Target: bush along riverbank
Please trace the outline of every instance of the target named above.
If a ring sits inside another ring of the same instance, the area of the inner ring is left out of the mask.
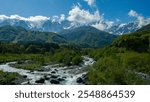
[[[6,72],[0,71],[0,84],[3,85],[16,85],[21,83],[25,81],[26,81],[26,76],[22,76],[17,73],[11,72]]]

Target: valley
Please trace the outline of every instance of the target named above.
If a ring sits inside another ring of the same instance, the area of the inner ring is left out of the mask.
[[[6,26],[0,27],[0,84],[3,85],[49,85],[53,84],[58,85],[105,85],[150,85],[150,29],[148,25],[132,33],[118,36],[87,26],[69,30],[65,30],[59,33],[33,31],[27,30],[21,27],[10,26]]]

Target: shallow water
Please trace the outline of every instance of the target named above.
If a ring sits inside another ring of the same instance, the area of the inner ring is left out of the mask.
[[[11,62],[4,64],[0,65],[0,70],[3,70],[5,72],[15,72],[20,74],[21,75],[26,75],[29,80],[25,82],[21,83],[22,84],[28,84],[35,85],[39,83],[36,83],[36,81],[42,78],[46,78],[44,77],[51,78],[53,76],[58,78],[62,78],[65,79],[58,84],[65,85],[76,85],[80,84],[76,82],[77,78],[82,77],[82,75],[87,73],[87,69],[89,65],[90,66],[93,65],[95,61],[93,59],[86,56],[83,56],[84,60],[83,58],[83,63],[79,66],[72,66],[66,67],[68,66],[62,67],[56,67],[59,65],[54,65],[42,66],[47,70],[45,71],[33,71],[21,69],[14,68],[9,66],[9,64],[13,64],[17,62]],[[50,80],[45,80],[45,82],[41,84],[45,85],[49,85],[51,84]]]

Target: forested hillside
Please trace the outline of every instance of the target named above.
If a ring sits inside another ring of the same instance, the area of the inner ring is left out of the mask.
[[[104,31],[101,31],[93,27],[89,26],[82,26],[84,27],[80,27],[73,29],[69,29],[61,31],[63,32],[58,33],[65,38],[66,38],[66,40],[72,43],[76,43],[74,44],[79,45],[82,47],[87,48],[96,48],[103,47],[112,43],[113,39],[117,38],[119,36],[111,34],[110,34]]]
[[[150,39],[150,31],[141,31],[137,32],[126,35],[121,36],[114,41],[113,42],[111,45],[102,49],[92,50],[90,54],[93,58],[97,61],[91,69],[88,74],[89,82],[91,84],[117,84],[121,85],[139,84],[150,84]]]
[[[46,32],[32,31],[27,30],[21,27],[11,26],[2,26],[4,27],[0,27],[0,41],[5,42],[20,43],[33,43],[31,42],[38,43],[66,43],[66,40],[61,36],[55,33],[50,32]]]

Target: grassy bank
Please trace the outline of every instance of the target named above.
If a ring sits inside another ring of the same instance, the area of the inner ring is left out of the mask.
[[[4,63],[14,61],[26,60],[30,60],[35,58],[35,57],[39,55],[37,54],[14,54],[8,53],[10,54],[0,54],[0,63]]]
[[[20,75],[16,73],[11,73],[0,71],[0,84],[3,85],[9,85],[14,84],[14,82],[19,76],[20,78]]]

